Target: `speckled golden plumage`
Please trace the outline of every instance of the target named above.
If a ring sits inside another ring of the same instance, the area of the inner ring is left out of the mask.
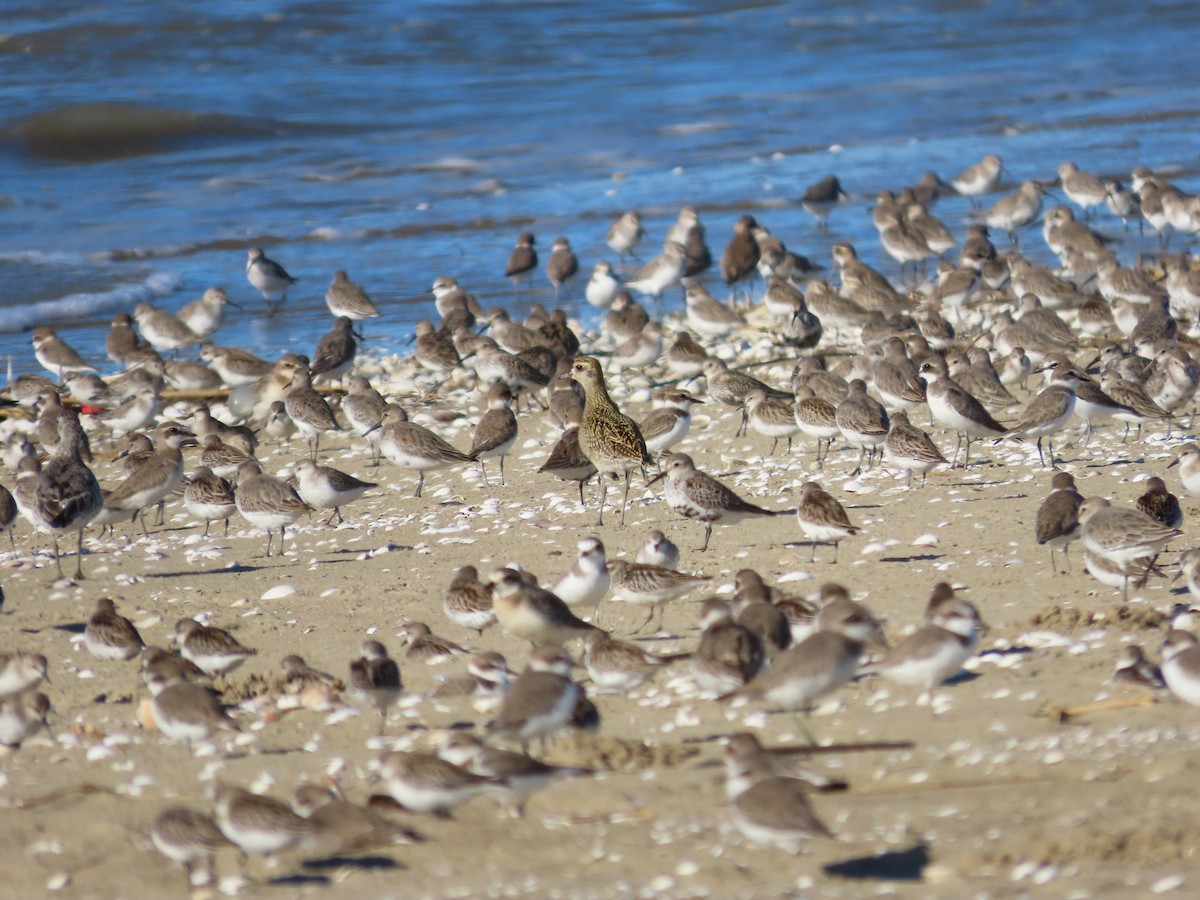
[[[596,524],[602,524],[603,501],[606,490],[604,475],[625,475],[625,493],[621,510],[621,524],[624,525],[624,511],[629,489],[630,472],[653,462],[636,422],[620,412],[608,393],[599,361],[591,356],[576,358],[568,376],[580,384],[585,396],[583,415],[579,433],[579,447],[601,474],[601,492],[600,515]]]

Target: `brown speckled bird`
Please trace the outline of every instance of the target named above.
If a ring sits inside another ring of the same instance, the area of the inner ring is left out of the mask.
[[[599,471],[601,482],[600,510],[596,525],[601,525],[606,488],[605,477],[617,478],[624,473],[625,487],[621,508],[621,524],[624,525],[632,469],[643,468],[652,462],[644,440],[635,421],[619,411],[607,391],[600,362],[593,357],[578,357],[567,376],[580,384],[585,396],[583,416],[579,434],[579,446],[583,453]]]

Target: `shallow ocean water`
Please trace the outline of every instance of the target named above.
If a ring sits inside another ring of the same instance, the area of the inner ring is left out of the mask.
[[[1003,156],[1012,180],[1051,179],[1062,160],[1123,180],[1138,163],[1169,173],[1186,189],[1197,186],[1195,127],[1200,110],[1190,59],[1200,12],[1186,3],[840,3],[647,3],[615,7],[567,3],[328,3],[45,3],[7,14],[0,43],[4,128],[0,151],[0,349],[19,371],[32,365],[27,328],[53,321],[83,354],[102,363],[105,327],[113,312],[147,298],[172,310],[217,284],[248,309],[234,311],[216,340],[273,354],[289,348],[308,353],[331,323],[322,298],[335,269],[343,268],[370,292],[384,314],[368,326],[369,346],[402,349],[416,319],[433,313],[428,288],[437,275],[453,274],[486,305],[550,302],[554,295],[542,274],[516,299],[502,269],[517,232],[533,230],[545,261],[554,236],[569,237],[582,263],[574,294],[585,322],[595,319],[581,299],[586,276],[597,259],[616,259],[603,240],[609,221],[623,209],[641,209],[648,236],[639,255],[650,257],[683,204],[698,206],[717,255],[738,215],[751,211],[791,248],[827,265],[833,241],[852,240],[864,258],[897,275],[878,243],[867,212],[877,190],[910,184],[929,168],[948,178],[990,151]],[[244,277],[245,249],[259,244],[299,279],[280,314],[271,316]],[[823,234],[796,201],[805,186],[833,171],[852,195]],[[961,234],[970,205],[955,196],[934,210]],[[1124,262],[1153,244],[1135,237],[1117,247]],[[1102,215],[1098,227],[1123,240],[1121,224]],[[1036,256],[1045,249],[1032,231],[1022,246]]]

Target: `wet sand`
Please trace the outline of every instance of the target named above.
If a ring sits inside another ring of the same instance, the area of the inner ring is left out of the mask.
[[[560,783],[534,796],[523,819],[511,821],[492,798],[473,798],[449,820],[398,814],[430,839],[420,846],[381,848],[364,859],[317,867],[286,853],[274,869],[252,859],[244,896],[866,896],[1139,896],[1161,890],[1196,891],[1195,764],[1200,712],[1170,700],[1062,720],[1058,710],[1106,698],[1137,700],[1137,690],[1105,684],[1122,642],[1137,641],[1155,658],[1172,605],[1189,600],[1161,578],[1123,598],[1083,572],[1075,544],[1069,574],[1055,573],[1033,537],[1034,515],[1050,484],[1031,445],[985,446],[970,471],[936,472],[912,491],[883,468],[850,480],[855,453],[836,451],[820,474],[806,445],[764,460],[768,438],[733,438],[738,414],[705,404],[683,449],[753,502],[794,510],[801,482],[817,473],[864,533],[843,543],[836,566],[823,547],[814,565],[792,515],[716,528],[709,552],[698,553],[703,527],[674,516],[657,491],[637,488],[623,529],[611,507],[598,530],[571,485],[535,473],[556,437],[542,412],[524,413],[506,487],[483,488],[475,467],[429,475],[423,500],[412,499],[415,477],[388,464],[369,469],[362,443],[334,439],[321,461],[383,484],[372,498],[346,508],[347,524],[328,529],[319,515],[289,533],[286,557],[265,559],[263,536],[235,517],[227,540],[217,524],[205,540],[177,502],[149,539],[87,537],[86,580],[78,587],[47,587],[53,565],[44,553],[32,565],[28,527],[18,526],[18,554],[3,553],[3,648],[45,652],[51,662],[54,739],[41,735],[0,761],[0,861],[12,896],[38,896],[60,885],[63,897],[182,896],[185,874],[149,846],[148,825],[169,804],[212,810],[204,790],[217,778],[287,798],[298,783],[336,778],[353,801],[380,790],[371,768],[386,748],[425,747],[439,731],[487,721],[466,699],[419,700],[440,679],[462,676],[461,662],[429,667],[405,662],[397,626],[415,620],[472,649],[502,651],[519,670],[528,646],[494,627],[479,638],[445,620],[440,599],[455,567],[472,563],[483,572],[514,559],[546,580],[570,567],[576,539],[596,532],[612,557],[632,556],[651,528],[663,528],[683,549],[682,570],[712,575],[722,595],[738,569],[751,566],[792,594],[836,579],[883,619],[893,641],[917,624],[932,585],[944,579],[964,588],[991,627],[967,673],[938,691],[932,709],[916,690],[866,677],[821,705],[809,723],[820,742],[913,741],[913,750],[820,755],[813,765],[849,780],[849,790],[812,798],[838,840],[815,839],[800,857],[753,846],[731,826],[725,804],[719,735],[750,728],[769,745],[805,741],[798,716],[728,706],[698,695],[683,662],[628,695],[598,695],[601,730],[557,739],[546,758],[593,766],[597,775]],[[96,661],[82,646],[82,628],[99,596],[115,596],[150,644],[167,645],[176,619],[205,613],[259,653],[230,677],[226,698],[268,690],[233,713],[254,739],[195,757],[135,721],[143,689],[136,664]],[[385,740],[369,714],[327,725],[328,711],[274,712],[280,659],[290,652],[340,677],[368,635],[383,641],[400,660],[408,697],[392,715]],[[1131,504],[1149,475],[1164,474],[1180,438],[1156,433],[1134,446],[1109,431],[1060,454],[1084,493]],[[645,645],[658,651],[695,648],[697,605],[685,599],[666,608],[666,635]],[[642,619],[642,611],[607,603],[604,622],[623,637]],[[266,470],[276,473],[302,451],[299,443],[266,456]],[[469,443],[470,423],[438,425],[458,447]],[[756,368],[756,376],[784,385],[789,365]],[[216,860],[222,879],[238,871],[235,852]],[[635,415],[646,409],[644,390],[620,401]],[[1200,509],[1185,499],[1186,532]],[[114,478],[112,465],[98,466],[103,484]],[[1186,535],[1161,561],[1190,545]],[[262,599],[281,585],[295,593]]]

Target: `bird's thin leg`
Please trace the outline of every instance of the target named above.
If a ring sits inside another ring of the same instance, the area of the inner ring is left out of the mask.
[[[77,545],[77,567],[75,575],[76,580],[81,581],[86,579],[82,571],[82,549],[83,533],[84,529],[81,528],[78,532]]]

